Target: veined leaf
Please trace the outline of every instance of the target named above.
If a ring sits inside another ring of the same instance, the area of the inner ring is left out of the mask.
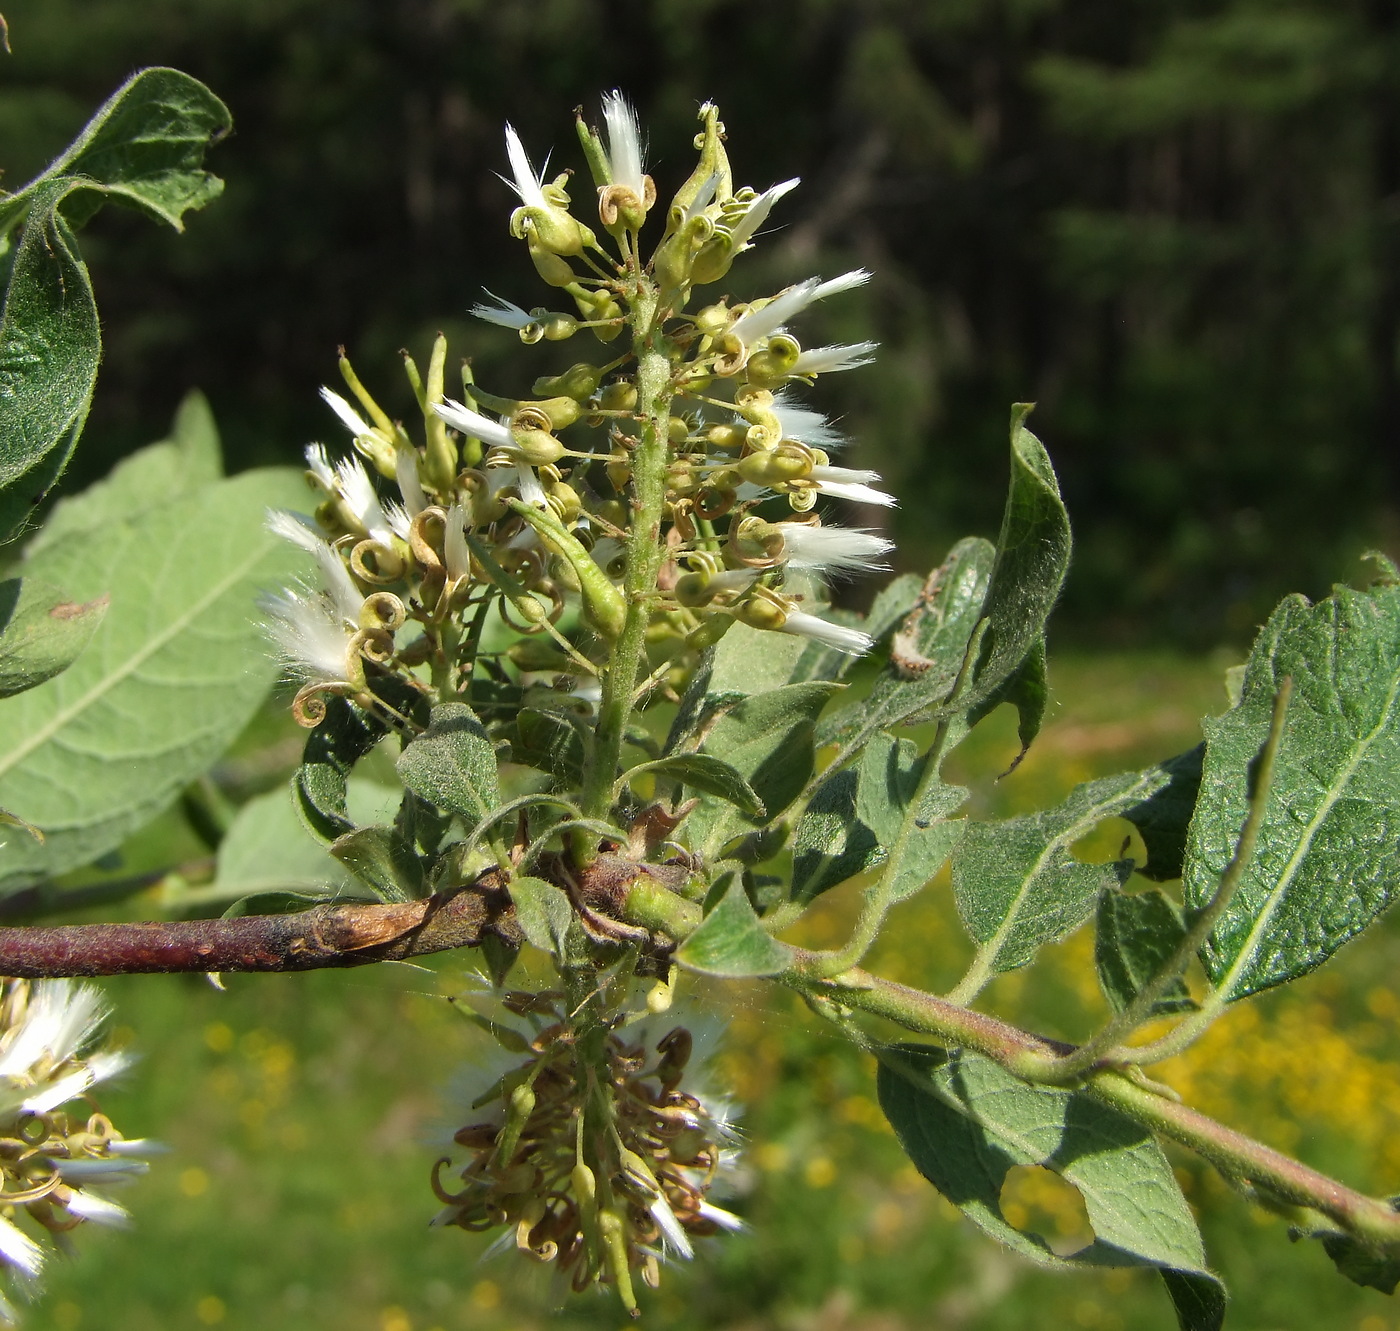
[[[728,978],[754,977],[777,974],[790,964],[793,953],[792,947],[771,937],[763,928],[737,873],[733,873],[721,897],[708,914],[675,954],[675,960],[685,968],[704,974]]]
[[[0,885],[10,889],[91,861],[112,849],[165,806],[224,751],[259,706],[277,672],[252,608],[256,593],[291,576],[301,557],[263,528],[266,507],[290,503],[301,490],[300,477],[289,468],[249,472],[200,490],[133,523],[117,523],[43,550],[22,571],[64,587],[77,599],[110,592],[110,608],[88,648],[67,671],[7,703],[0,763],[0,807],[7,807],[47,833],[43,847],[11,840],[4,849]]]
[[[443,703],[433,708],[428,729],[405,746],[396,766],[407,788],[436,806],[461,818],[468,833],[500,805],[497,761],[493,745],[474,712],[463,703]]]
[[[1251,766],[1268,735],[1273,697],[1285,675],[1295,681],[1256,851],[1203,953],[1207,972],[1222,994],[1231,1001],[1298,977],[1317,966],[1381,914],[1400,889],[1400,587],[1384,584],[1364,593],[1342,587],[1316,606],[1292,596],[1280,604],[1251,651],[1238,707],[1205,724],[1207,744],[1198,802],[1189,832],[1183,883],[1186,906],[1198,910],[1212,898],[1244,824]]]
[[[859,750],[874,732],[911,722],[943,703],[955,683],[985,600],[996,549],[982,538],[966,538],[954,547],[945,562],[929,576],[914,606],[894,634],[887,663],[868,694],[859,704],[835,712],[819,729],[819,743],[841,743],[841,759]]]
[[[884,863],[897,840],[920,779],[918,747],[881,731],[869,739],[857,767],[831,771],[818,786],[799,823],[794,840],[793,899],[804,903],[841,882]],[[966,798],[966,790],[939,784],[929,793],[908,838],[890,890],[891,903],[906,899],[924,887],[943,865],[965,829],[963,820],[949,820]]]
[[[1149,1266],[1162,1272],[1184,1331],[1219,1331],[1226,1306],[1223,1285],[1205,1269],[1204,1251],[1194,1219],[1159,1145],[1146,1130],[1084,1093],[1027,1085],[980,1055],[902,1043],[881,1051],[877,1085],[880,1104],[911,1160],[932,1185],[985,1232],[1035,1262],[1050,1267]],[[1039,1237],[1014,1228],[1000,1211],[1000,1192],[1010,1167],[1037,1164],[1052,1169],[1081,1192],[1096,1239],[1072,1257],[1057,1257]]]
[[[40,580],[28,578],[0,581],[0,698],[6,698],[37,686],[66,669],[88,645],[107,610],[108,598],[103,595],[81,604]]]
[[[627,781],[646,772],[683,782],[693,789],[718,798],[732,805],[744,816],[757,819],[765,816],[764,804],[741,774],[731,764],[710,754],[675,754],[636,765],[625,774]]]
[[[1069,849],[1103,820],[1144,799],[1167,780],[1156,768],[1144,773],[1125,773],[1080,785],[1055,809],[1006,820],[971,824],[954,853],[952,871],[954,892],[962,919],[979,947],[975,969],[985,977],[1027,965],[1041,946],[1067,936],[1089,917],[1101,892],[1126,880],[1132,863],[1087,864],[1074,859]]]
[[[176,412],[169,438],[145,447],[122,459],[107,476],[76,495],[58,499],[43,526],[26,545],[25,556],[32,559],[50,545],[67,540],[85,538],[88,533],[111,522],[130,521],[146,512],[220,479],[223,474],[221,449],[216,425],[205,396],[195,390],[185,396]]]
[[[0,321],[0,539],[6,538],[25,520],[63,470],[85,421],[100,358],[100,327],[89,278],[72,232],[110,197],[181,229],[183,212],[208,202],[223,185],[199,166],[206,146],[231,126],[226,108],[201,83],[175,70],[153,69],[136,74],[98,111],[76,143],[34,182],[0,200],[0,236],[23,226],[9,264],[9,280]]]
[[[775,688],[739,702],[715,723],[706,740],[705,750],[729,764],[745,780],[765,809],[764,821],[772,822],[799,796],[811,775],[815,761],[814,732],[816,718],[830,697],[843,686],[824,682],[804,682]],[[706,793],[683,827],[691,845],[712,860],[728,840],[757,826],[727,801]]]
[[[1158,889],[1129,895],[1109,887],[1098,901],[1095,958],[1101,988],[1115,1011],[1127,1009],[1142,988],[1154,980],[1179,947],[1187,930],[1179,908]],[[1152,1006],[1152,1015],[1190,1010],[1196,1006],[1183,979],[1178,977]]]

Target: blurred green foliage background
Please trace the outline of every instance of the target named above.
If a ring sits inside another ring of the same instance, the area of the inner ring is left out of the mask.
[[[396,352],[445,327],[491,385],[510,395],[525,385],[495,373],[515,348],[464,315],[483,285],[530,306],[540,289],[507,229],[501,122],[511,118],[536,154],[554,144],[559,166],[575,161],[569,110],[616,85],[635,99],[654,146],[650,162],[663,196],[684,177],[698,102],[720,101],[739,178],[758,187],[800,173],[767,244],[736,276],[742,294],[863,263],[878,279],[811,320],[813,336],[878,337],[886,346],[877,368],[822,384],[820,395],[904,499],[895,524],[906,566],[925,569],[958,535],[996,525],[1008,402],[1032,399],[1077,521],[1080,546],[1059,631],[1097,642],[1245,640],[1281,592],[1324,593],[1368,544],[1395,543],[1400,518],[1400,2],[1379,0],[599,0],[8,0],[13,54],[0,61],[0,163],[13,183],[35,172],[128,72],[169,62],[202,78],[231,104],[237,131],[210,162],[229,182],[227,195],[180,238],[107,216],[86,240],[109,338],[105,374],[72,484],[102,472],[115,454],[150,437],[189,386],[208,391],[237,466],[291,455],[307,439],[335,432],[314,394],[344,342],[371,381],[397,383]]]

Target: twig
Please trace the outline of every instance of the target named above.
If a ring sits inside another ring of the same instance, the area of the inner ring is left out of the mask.
[[[1319,1212],[1342,1230],[1378,1247],[1400,1247],[1400,1215],[1385,1201],[1371,1198],[1134,1080],[1120,1071],[1104,1069],[1089,1074],[1080,1089],[1136,1121],[1195,1151],[1233,1182],[1249,1184],[1267,1198]],[[1072,1047],[1027,1032],[991,1017],[856,969],[830,980],[802,974],[800,967],[822,954],[799,954],[798,970],[781,978],[800,993],[853,1010],[887,1018],[905,1029],[929,1035],[942,1047],[971,1049],[990,1058],[1014,1074],[1032,1083],[1041,1082],[1058,1058],[1072,1052]]]
[[[322,905],[301,913],[212,920],[172,921],[0,928],[0,974],[20,978],[192,972],[278,972],[356,966],[480,944],[488,933],[516,946],[524,940],[501,875],[493,869],[469,887],[409,903]]]

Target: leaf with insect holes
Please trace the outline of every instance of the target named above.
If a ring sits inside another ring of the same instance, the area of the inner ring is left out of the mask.
[[[1102,891],[1125,882],[1133,867],[1130,861],[1089,864],[1075,859],[1070,848],[1103,820],[1146,798],[1167,779],[1154,769],[1144,773],[1125,773],[1082,784],[1054,809],[1010,819],[971,824],[953,855],[953,886],[959,914],[979,947],[976,970],[988,976],[1029,964],[1040,947],[1065,937],[1088,919]]]
[[[1206,1270],[1201,1236],[1167,1159],[1150,1132],[1085,1093],[1026,1084],[981,1055],[906,1042],[880,1049],[877,1082],[879,1103],[907,1154],[924,1177],[983,1231],[1039,1265],[1064,1269],[1091,1266],[1148,1266],[1162,1273],[1183,1331],[1220,1331],[1225,1311],[1224,1285]],[[1051,1169],[1080,1191],[1095,1237],[1092,1244],[1069,1257],[1058,1257],[1040,1236],[1013,1227],[1001,1211],[1000,1194],[1009,1169],[1035,1164]]]

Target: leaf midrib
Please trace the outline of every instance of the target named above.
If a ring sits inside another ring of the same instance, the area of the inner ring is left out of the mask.
[[[257,546],[253,554],[238,564],[162,631],[149,640],[120,666],[97,682],[93,687],[56,715],[16,749],[0,758],[0,779],[7,775],[39,748],[106,695],[117,684],[129,677],[241,580],[264,558],[271,546],[269,541]]]
[[[1243,946],[1217,990],[1228,999],[1243,974],[1254,961],[1256,951],[1265,932],[1283,900],[1324,821],[1342,795],[1375,741],[1383,735],[1400,691],[1400,672],[1392,678],[1391,686],[1376,726],[1354,746],[1351,759],[1341,770],[1315,813],[1306,826],[1265,904],[1259,912]]]
[[[1036,880],[1044,873],[1051,858],[1064,848],[1092,829],[1095,824],[1112,815],[1112,810],[1135,797],[1143,785],[1150,783],[1155,773],[1145,774],[1130,787],[1095,805],[1047,844],[1023,880],[1020,888],[1010,903],[1001,925],[979,950],[979,959],[986,956],[988,968],[994,967]]]

